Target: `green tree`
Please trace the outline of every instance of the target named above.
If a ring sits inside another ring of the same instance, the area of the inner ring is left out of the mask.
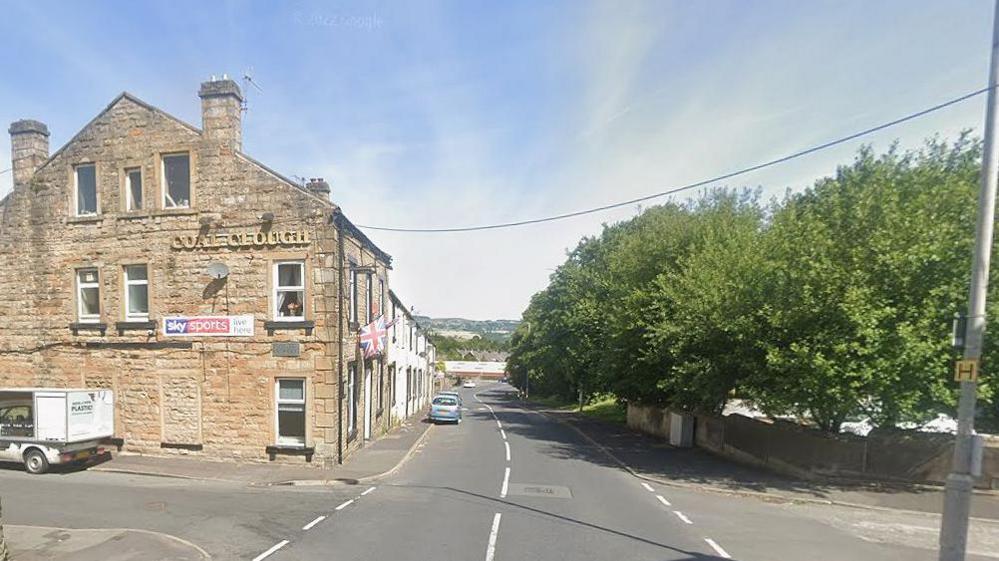
[[[696,233],[689,248],[673,269],[657,276],[653,285],[646,353],[656,366],[656,388],[672,406],[688,410],[720,413],[727,399],[745,376],[765,370],[766,354],[760,342],[764,329],[759,311],[766,302],[765,264],[762,243],[764,211],[753,192],[715,191],[698,202],[693,209],[696,218]]]
[[[964,136],[952,145],[932,140],[922,151],[900,153],[894,149],[878,157],[868,148],[861,150],[853,164],[839,168],[835,177],[823,179],[801,194],[789,196],[776,214],[766,242],[771,292],[764,310],[767,321],[767,369],[755,372],[745,388],[768,412],[808,417],[824,430],[836,431],[846,418],[860,414],[870,416],[878,425],[893,426],[902,422],[921,421],[953,405],[954,385],[948,381],[952,354],[949,348],[950,316],[964,305],[969,265],[979,147]]]
[[[605,227],[599,236],[583,239],[551,277],[548,287],[534,296],[514,336],[509,367],[514,382],[521,386],[529,375],[532,393],[572,399],[580,388],[588,395],[610,391],[620,399],[718,413],[732,395],[748,399],[773,415],[794,415],[827,431],[837,431],[846,418],[868,416],[879,426],[898,426],[927,420],[939,412],[953,413],[956,386],[950,376],[955,353],[949,348],[951,315],[965,309],[981,145],[963,134],[953,144],[931,139],[922,150],[877,154],[864,147],[853,162],[801,192],[762,207],[753,192],[718,189],[686,204],[669,203],[649,209],[632,219]],[[980,426],[999,428],[999,391],[988,365],[999,364],[999,347],[986,342]],[[991,282],[990,317],[999,313],[999,273]]]

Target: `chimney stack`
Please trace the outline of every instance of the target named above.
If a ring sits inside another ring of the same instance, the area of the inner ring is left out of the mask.
[[[11,136],[12,168],[13,182],[15,186],[29,182],[36,171],[49,158],[49,130],[45,124],[34,120],[18,120],[11,124],[8,132]]]
[[[222,79],[218,80],[213,76],[211,80],[201,84],[199,94],[202,101],[202,127],[205,138],[218,142],[234,150],[241,151],[242,131],[241,121],[243,96],[239,87],[235,82],[224,75]]]
[[[317,195],[328,199],[331,192],[330,185],[322,178],[310,178],[310,179],[306,186],[309,191]]]

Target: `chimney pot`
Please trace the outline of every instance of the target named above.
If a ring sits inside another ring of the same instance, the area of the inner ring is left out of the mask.
[[[331,191],[330,186],[323,178],[311,178],[306,187],[309,191],[317,195],[325,197],[329,197]]]
[[[37,170],[49,158],[49,131],[46,125],[39,121],[27,119],[13,122],[8,129],[11,139],[11,154],[13,181],[15,186],[28,182]]]

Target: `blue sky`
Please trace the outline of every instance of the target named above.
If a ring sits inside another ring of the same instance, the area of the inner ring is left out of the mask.
[[[328,178],[334,198],[357,224],[414,227],[462,226],[538,217],[640,196],[771,158],[909,113],[985,86],[992,10],[989,0],[925,1],[818,1],[411,2],[331,3],[197,2],[89,3],[5,2],[0,23],[0,119],[34,118],[49,124],[53,152],[119,93],[126,90],[195,125],[200,125],[197,85],[213,74],[239,76],[249,69],[264,92],[251,89],[244,124],[244,151],[287,175]],[[637,209],[627,208],[597,215],[514,230],[440,235],[370,232],[370,236],[395,258],[392,287],[422,314],[478,318],[516,318],[581,236],[599,234],[601,224],[633,216]],[[851,159],[860,141],[732,181],[726,185],[762,187],[767,196],[803,188]],[[982,129],[984,97],[865,139],[881,150],[895,140],[912,148],[934,133],[951,138],[964,128]],[[10,189],[10,173],[0,174],[0,196]],[[9,155],[9,138],[2,136],[0,150]]]

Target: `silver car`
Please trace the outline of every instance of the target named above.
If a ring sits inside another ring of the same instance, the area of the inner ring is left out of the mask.
[[[461,406],[458,399],[454,396],[450,395],[438,395],[433,399],[429,415],[429,419],[433,422],[449,422],[460,423],[462,417]]]

